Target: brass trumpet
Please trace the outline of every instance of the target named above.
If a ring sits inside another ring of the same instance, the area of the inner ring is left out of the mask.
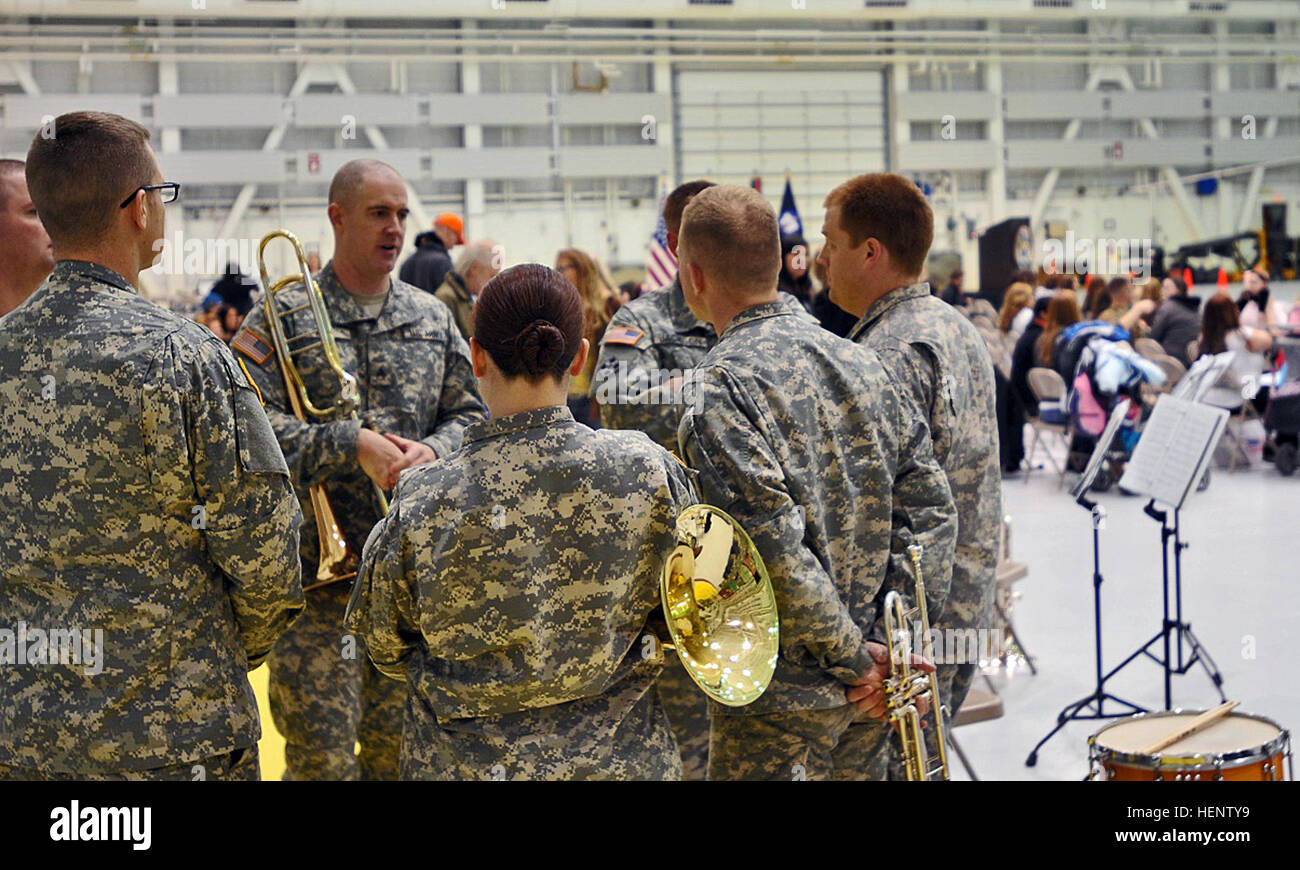
[[[676,652],[689,676],[710,697],[727,706],[744,706],[761,696],[773,677],[779,650],[779,620],[771,581],[763,561],[744,529],[726,512],[708,505],[695,505],[680,513],[676,524],[677,544],[661,570],[661,599],[673,643],[663,645]]]
[[[905,770],[909,781],[947,781],[950,775],[946,753],[945,712],[942,707],[935,672],[925,673],[912,669],[913,640],[907,620],[915,618],[916,631],[920,633],[921,655],[929,661],[934,660],[921,565],[922,547],[913,543],[907,548],[915,570],[915,608],[907,609],[898,591],[888,592],[884,601],[887,638],[889,642],[890,674],[883,684],[890,722],[897,727],[901,743]],[[938,753],[938,764],[932,768],[923,730],[919,703],[927,697],[935,724],[934,735]]]
[[[323,295],[312,277],[303,246],[294,234],[286,230],[274,230],[261,240],[258,253],[260,275],[265,291],[263,305],[271,340],[276,352],[292,411],[299,421],[358,419],[359,391],[356,378],[343,368]],[[318,530],[320,549],[316,582],[310,585],[304,584],[304,591],[356,577],[360,555],[344,536],[323,484],[310,486],[309,491]],[[316,405],[293,358],[297,355],[317,347],[321,348],[327,364],[338,384],[338,398],[333,402]],[[276,238],[285,239],[293,246],[300,270],[273,283],[268,274],[265,253],[268,244]],[[309,309],[316,331],[288,336],[282,318]],[[307,299],[303,304],[282,311],[277,304],[277,296],[284,288],[303,284]],[[388,506],[384,492],[375,487],[381,514],[387,514]]]

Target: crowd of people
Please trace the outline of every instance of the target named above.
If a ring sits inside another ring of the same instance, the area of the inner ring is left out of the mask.
[[[84,670],[80,648],[47,653],[48,667],[0,668],[0,779],[187,779],[257,779],[260,721],[246,671],[267,663],[271,717],[285,740],[286,779],[690,778],[795,780],[896,778],[902,750],[889,736],[891,655],[880,612],[887,591],[913,594],[921,571],[932,625],[940,633],[988,626],[1001,525],[993,362],[973,323],[933,295],[922,280],[934,217],[917,185],[895,174],[859,175],[828,192],[824,248],[812,259],[802,239],[782,239],[773,207],[749,187],[687,181],[665,199],[663,220],[680,269],[672,285],[626,300],[590,254],[567,248],[550,264],[503,265],[497,247],[444,214],[418,247],[410,283],[395,277],[409,213],[402,176],[380,160],[351,160],[333,176],[325,206],[335,238],[331,259],[312,270],[348,377],[339,376],[319,349],[302,282],[250,307],[248,281],[229,269],[204,309],[230,309],[198,325],[143,298],[138,276],[152,265],[178,185],[166,181],[144,126],[117,115],[77,111],[57,118],[58,139],[34,138],[25,163],[0,168],[1,243],[0,394],[7,397],[0,441],[2,625],[106,628],[113,642],[90,644],[101,660]],[[701,500],[728,512],[752,538],[780,607],[780,654],[765,693],[741,709],[711,701],[663,654],[658,576],[682,509]],[[912,661],[936,675],[946,709],[959,711],[978,661]],[[291,367],[269,338],[273,315],[293,350]],[[309,397],[338,401],[331,414],[305,411]],[[823,328],[810,310],[839,312],[837,330]]]
[[[1000,310],[995,312],[989,303],[960,295],[960,279],[942,297],[985,324],[984,334],[998,369],[999,393],[998,411],[1004,474],[1018,474],[1024,461],[1023,426],[1027,417],[1039,417],[1049,423],[1067,423],[1067,409],[1056,401],[1043,408],[1029,382],[1029,371],[1040,367],[1055,371],[1068,386],[1075,380],[1078,356],[1069,352],[1066,338],[1079,323],[1111,324],[1118,330],[1108,334],[1152,355],[1156,347],[1139,341],[1147,338],[1185,371],[1203,354],[1235,353],[1227,378],[1234,384],[1262,382],[1262,375],[1269,371],[1277,336],[1286,330],[1300,328],[1300,300],[1288,310],[1278,300],[1270,298],[1268,273],[1256,266],[1243,273],[1242,290],[1235,300],[1219,288],[1204,304],[1181,275],[1147,279],[1136,287],[1131,276],[1089,276],[1082,282],[1073,274],[1036,275],[1027,271],[1019,272],[1005,289]],[[1209,397],[1230,408],[1240,407],[1239,387],[1218,386]],[[1251,400],[1261,412],[1269,395],[1266,387],[1256,390]]]

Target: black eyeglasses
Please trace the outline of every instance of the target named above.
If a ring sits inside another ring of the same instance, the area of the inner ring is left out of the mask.
[[[144,185],[137,188],[120,204],[119,208],[125,208],[133,201],[138,193],[142,191],[161,191],[162,203],[167,204],[175,201],[179,197],[180,183],[159,183],[161,184]]]

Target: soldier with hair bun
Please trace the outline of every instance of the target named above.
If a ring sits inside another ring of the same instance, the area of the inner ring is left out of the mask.
[[[460,450],[402,476],[390,513],[370,535],[347,619],[381,672],[408,682],[400,772],[405,779],[678,779],[682,771],[677,746],[655,688],[664,660],[646,626],[655,620],[660,627],[658,579],[661,561],[674,545],[676,516],[694,501],[686,467],[642,433],[592,430],[576,421],[566,405],[568,384],[583,369],[589,350],[579,292],[556,271],[532,263],[510,269],[488,283],[475,306],[471,361],[493,419],[469,426]]]

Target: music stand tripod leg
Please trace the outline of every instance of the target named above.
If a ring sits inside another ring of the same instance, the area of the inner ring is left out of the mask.
[[[1032,674],[1037,675],[1037,670],[1032,657],[1019,637],[1012,622],[1005,612],[1001,605],[995,601],[994,606],[1006,626],[1012,637],[1013,641],[1023,656],[1030,669]]]

